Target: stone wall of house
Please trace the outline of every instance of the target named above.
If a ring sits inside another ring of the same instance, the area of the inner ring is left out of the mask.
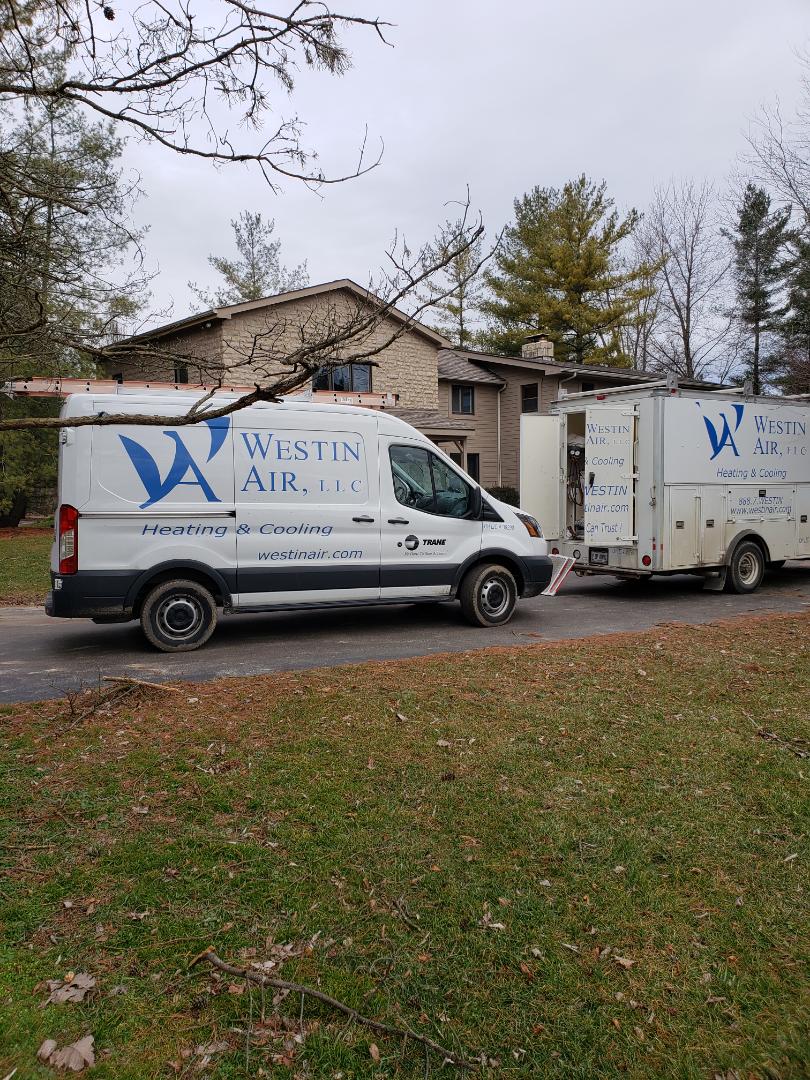
[[[286,368],[272,357],[280,351],[290,352],[300,346],[302,334],[307,342],[317,341],[358,314],[358,299],[348,292],[343,290],[276,304],[268,308],[236,313],[222,324],[222,355],[225,366],[235,365],[230,377],[250,381],[251,371],[258,371],[264,376],[283,372]],[[379,353],[369,358],[374,364],[371,375],[371,388],[374,393],[397,392],[401,407],[436,408],[438,399],[438,346],[417,332],[407,330]],[[359,342],[359,351],[380,346],[400,328],[399,322],[389,317]],[[348,357],[358,345],[349,345],[342,351]]]
[[[125,382],[131,379],[174,382],[180,373],[177,368],[184,367],[188,369],[188,381],[193,383],[208,382],[217,378],[221,367],[222,343],[221,323],[215,319],[210,324],[191,328],[174,334],[168,334],[151,342],[155,355],[140,352],[107,361],[107,367],[110,377],[121,373]],[[199,365],[181,359],[173,360],[168,354],[174,353],[182,357],[190,356],[199,359]]]

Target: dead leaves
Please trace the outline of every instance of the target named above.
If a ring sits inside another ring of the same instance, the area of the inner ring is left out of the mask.
[[[52,1039],[45,1040],[40,1047],[37,1054],[39,1060],[55,1069],[68,1071],[79,1072],[95,1064],[95,1056],[93,1047],[94,1041],[93,1035],[87,1035],[74,1043],[58,1049],[56,1041]]]
[[[614,955],[613,958],[615,962],[625,969],[629,969],[636,964],[634,960],[623,957],[622,956]]]
[[[64,979],[47,980],[46,986],[51,994],[43,1004],[42,1008],[49,1004],[80,1003],[95,992],[96,986],[96,979],[88,974],[68,972]]]

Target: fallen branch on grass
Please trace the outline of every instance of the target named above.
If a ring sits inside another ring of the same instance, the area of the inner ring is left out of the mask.
[[[163,691],[178,693],[182,692],[180,688],[125,676],[103,676],[102,681],[134,687],[143,687]]]
[[[278,978],[269,977],[258,972],[228,964],[217,955],[213,947],[209,947],[194,958],[188,966],[192,968],[199,963],[206,962],[226,974],[244,979],[261,987],[270,987],[312,998],[343,1014],[353,1021],[381,1034],[416,1042],[440,1056],[444,1061],[463,1069],[476,1069],[479,1062],[468,1060],[428,1038],[406,1027],[396,1027],[365,1016],[352,1007],[316,989]]]

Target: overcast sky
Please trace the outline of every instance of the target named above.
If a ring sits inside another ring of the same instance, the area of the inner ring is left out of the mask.
[[[426,241],[470,186],[472,200],[493,233],[510,219],[513,199],[537,184],[558,186],[580,173],[606,181],[619,206],[645,208],[655,185],[674,177],[708,178],[723,187],[744,144],[744,132],[757,108],[778,98],[788,113],[798,100],[800,72],[795,53],[810,43],[810,6],[807,0],[506,0],[495,4],[473,0],[341,0],[341,10],[384,18],[396,24],[386,32],[394,47],[386,48],[371,34],[354,33],[348,39],[355,65],[345,77],[304,74],[291,100],[279,96],[279,112],[299,114],[307,123],[305,140],[320,151],[321,164],[328,173],[350,168],[367,125],[370,147],[384,139],[384,160],[372,173],[316,195],[291,181],[275,196],[252,170],[234,166],[221,170],[132,143],[125,159],[140,170],[146,195],[138,207],[138,221],[150,228],[145,247],[159,275],[153,288],[156,307],[172,304],[174,318],[194,309],[186,283],[216,284],[205,256],[231,253],[230,218],[247,208],[274,217],[286,264],[307,260],[312,284],[346,276],[365,283],[382,263],[385,249],[396,228],[415,246]]]

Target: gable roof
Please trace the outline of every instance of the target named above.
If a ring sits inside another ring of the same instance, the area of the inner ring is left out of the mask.
[[[208,322],[225,321],[244,313],[274,306],[309,297],[315,297],[343,290],[373,305],[383,306],[385,302],[377,295],[347,278],[277,294],[252,301],[247,301],[215,308],[166,324],[130,337],[120,344],[141,342],[201,326]],[[403,324],[439,348],[451,347],[451,342],[441,334],[393,306],[389,312],[390,317]]]

